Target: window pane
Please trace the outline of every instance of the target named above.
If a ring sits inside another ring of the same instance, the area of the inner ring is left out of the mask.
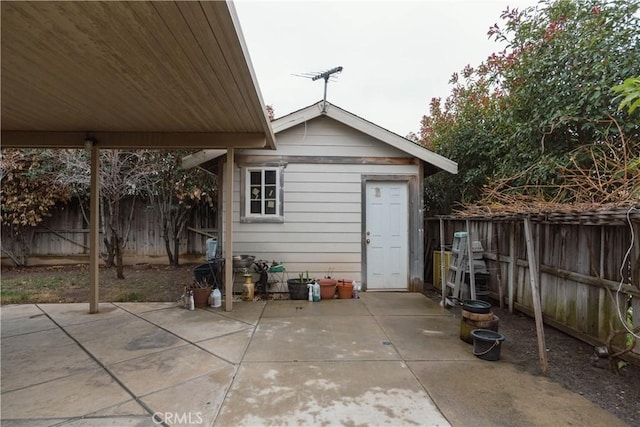
[[[259,201],[254,201],[252,200],[250,204],[251,214],[260,214],[261,212],[261,208],[262,202],[258,200]]]
[[[276,171],[274,170],[266,170],[265,173],[265,184],[267,185],[271,184],[272,185],[276,183]]]
[[[262,195],[261,193],[261,189],[258,185],[258,187],[254,187],[252,186],[250,191],[252,200],[261,199]]]
[[[276,214],[276,205],[275,200],[268,200],[266,201],[265,202],[265,214],[273,215]]]
[[[265,199],[276,199],[276,187],[274,186],[265,186]]]
[[[250,172],[250,185],[253,186],[260,186],[261,184],[261,172],[259,171],[254,171]]]

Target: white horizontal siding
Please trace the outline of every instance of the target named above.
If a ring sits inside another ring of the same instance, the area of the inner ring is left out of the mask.
[[[316,157],[329,156],[358,157],[409,157],[406,153],[367,135],[357,131],[332,119],[321,116],[310,121],[278,133],[277,138],[277,151],[267,150],[242,150],[238,153],[258,156],[263,155],[267,156],[276,154],[283,156],[312,156]]]
[[[327,227],[325,223],[311,222],[308,221],[295,223],[289,222],[282,224],[275,224],[253,223],[234,224],[234,233],[241,232],[250,233],[254,235],[262,233],[273,233],[277,234],[288,233],[327,233]],[[354,223],[335,223],[331,225],[331,232],[344,234],[349,233],[360,233],[359,221],[354,227]]]
[[[316,202],[318,197],[316,193],[318,192],[311,192],[313,193],[298,191],[299,192],[287,191],[286,196],[286,202],[290,204],[295,203],[301,203]],[[330,203],[338,203],[353,202],[355,197],[359,197],[360,193],[359,191],[355,191],[351,193],[343,193],[333,192],[331,197],[332,199]]]
[[[322,171],[312,172],[310,166],[306,165],[305,170],[295,170],[292,164],[291,170],[286,170],[287,180],[288,183],[342,183],[353,183],[360,184],[360,174],[351,167],[349,172],[337,172],[332,170],[332,165],[328,166],[323,165]]]
[[[234,243],[248,243],[252,244],[267,243],[271,245],[275,242],[290,244],[302,243],[306,244],[310,240],[316,243],[329,243],[333,244],[338,240],[344,243],[355,243],[360,244],[361,238],[360,232],[350,233],[330,233],[317,231],[315,232],[306,232],[303,234],[299,232],[250,232],[236,233]],[[305,238],[301,240],[301,236]]]
[[[296,277],[298,273],[308,271],[313,277],[323,277],[329,270],[333,270],[333,277],[361,280],[362,238],[361,220],[362,216],[362,175],[414,175],[418,173],[417,165],[291,163],[286,165],[283,176],[284,196],[284,223],[240,223],[240,169],[235,169],[234,198],[234,252],[254,255],[257,259],[274,260],[284,263],[290,277]],[[307,123],[306,129],[301,125],[278,134],[278,150],[243,150],[242,155],[291,156],[317,156],[311,160],[317,162],[317,157],[340,156],[379,157],[406,157],[406,154],[330,119],[320,117]]]

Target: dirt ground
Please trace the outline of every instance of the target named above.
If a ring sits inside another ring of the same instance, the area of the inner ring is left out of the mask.
[[[596,360],[593,354],[593,347],[550,327],[545,327],[545,336],[549,366],[549,378],[594,402],[631,425],[640,425],[640,367],[631,365],[621,367],[619,375],[613,373],[606,359]],[[24,269],[2,268],[0,292],[2,304],[15,303],[88,302],[89,293],[88,265],[74,265],[72,266],[32,267]],[[129,301],[175,301],[180,297],[183,287],[192,283],[194,265],[185,265],[176,269],[165,266],[138,265],[124,268],[125,281],[116,279],[115,269],[100,269],[100,302]],[[522,314],[510,314],[507,310],[494,307],[493,312],[500,318],[499,331],[506,337],[501,354],[501,359],[535,375],[541,375],[534,319]],[[427,290],[424,295],[439,302],[439,293]],[[459,307],[450,309],[459,316]]]
[[[593,347],[558,330],[545,325],[544,330],[546,348],[549,367],[548,377],[570,390],[576,392],[607,410],[632,426],[640,426],[640,367],[628,364],[621,368],[619,376],[613,372],[607,359],[596,359]],[[510,314],[508,308],[493,307],[492,312],[499,317],[499,332],[506,337],[501,352],[501,360],[514,364],[519,368],[535,375],[542,375],[540,364],[535,323],[531,317],[517,312]],[[439,291],[426,291],[425,295],[431,299],[439,302],[441,298]],[[455,307],[450,309],[460,317],[460,308]]]

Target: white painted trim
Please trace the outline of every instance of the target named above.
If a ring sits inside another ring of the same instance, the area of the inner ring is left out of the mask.
[[[458,174],[458,167],[457,163],[443,156],[433,152],[405,138],[364,119],[327,102],[327,113],[322,112],[322,101],[274,120],[271,124],[275,134],[324,115],[387,144],[412,156],[452,174]],[[183,167],[187,168],[196,166],[224,154],[224,150],[204,150],[187,156],[183,160]]]
[[[326,113],[322,113],[322,102],[320,102],[282,117],[272,122],[272,126],[275,134],[320,116],[324,115],[381,141],[452,174],[458,174],[458,167],[457,163],[445,157],[431,151],[411,141],[336,106],[329,103]]]
[[[227,149],[216,149],[214,150],[202,150],[188,155],[182,158],[181,165],[184,169],[189,169],[211,160],[222,156],[226,154]]]

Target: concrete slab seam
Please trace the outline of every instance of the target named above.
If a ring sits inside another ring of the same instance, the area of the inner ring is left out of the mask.
[[[72,340],[93,360],[121,387],[140,405],[152,416],[154,412],[131,391],[110,369],[98,359],[74,337],[64,328],[50,316],[45,311],[45,315],[57,326]]]
[[[259,316],[254,326],[250,337],[246,344],[239,361],[237,365],[234,365],[234,371],[230,381],[227,387],[224,391],[220,406],[216,410],[212,419],[213,420],[211,425],[214,426],[219,416],[221,410],[224,404],[227,399],[227,397],[235,382],[239,369],[243,362],[246,354],[251,342],[255,335],[257,328],[259,324],[262,319],[264,313],[269,302],[268,302],[263,306]]]

